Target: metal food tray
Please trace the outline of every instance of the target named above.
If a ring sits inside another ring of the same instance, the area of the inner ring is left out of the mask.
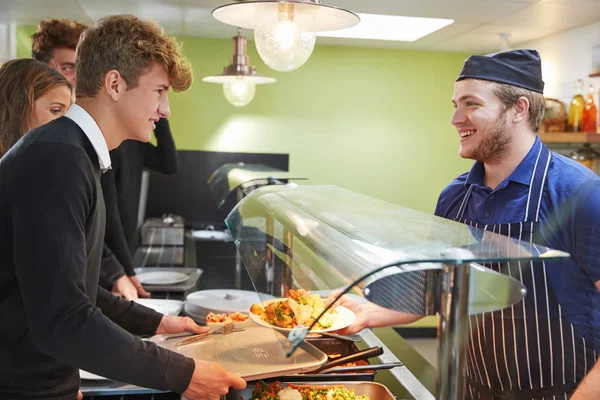
[[[141,246],[136,249],[133,259],[135,265],[142,267],[172,267],[175,265],[184,265],[184,246],[173,246],[155,245],[153,246]]]
[[[136,274],[147,272],[157,272],[161,271],[174,272],[179,272],[187,274],[190,278],[188,280],[177,284],[161,285],[143,285],[144,289],[149,292],[185,292],[195,288],[199,279],[204,270],[197,268],[164,267],[140,267],[135,269]]]
[[[291,357],[286,357],[286,351],[283,347],[283,343],[289,343],[288,339],[280,333],[272,329],[259,326],[248,326],[244,330],[225,335],[221,334],[210,335],[196,343],[180,346],[175,345],[181,339],[175,338],[168,339],[168,335],[157,335],[149,339],[162,347],[177,352],[193,359],[220,362],[223,367],[249,381],[269,378],[286,374],[301,373],[317,369],[327,361],[327,355],[305,341]]]
[[[338,373],[334,372],[326,373],[313,373],[309,372],[301,375],[287,375],[276,378],[279,380],[286,381],[374,381],[376,372],[374,369],[372,372],[363,371],[354,373]],[[319,349],[328,355],[332,353],[338,353],[342,356],[358,351],[359,349],[355,342],[333,338],[322,337],[316,338],[307,337],[306,341]],[[370,364],[369,360],[365,361]]]
[[[300,386],[323,387],[341,385],[349,389],[354,389],[357,395],[367,395],[370,400],[395,400],[395,398],[389,390],[383,385],[373,382],[333,381],[335,382],[281,382]],[[226,397],[226,400],[247,400],[251,399],[255,385],[250,385],[242,391],[232,389]]]

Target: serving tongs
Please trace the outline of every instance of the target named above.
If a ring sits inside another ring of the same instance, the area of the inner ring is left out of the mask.
[[[198,342],[208,336],[214,334],[222,334],[226,335],[235,332],[244,331],[244,328],[235,328],[234,323],[232,322],[227,322],[222,325],[210,328],[209,331],[191,336],[176,343],[176,346],[182,346]]]
[[[357,373],[370,371],[391,369],[405,365],[401,362],[392,362],[394,363],[375,364],[363,365],[359,365],[343,367],[335,367],[319,370],[318,374],[332,374],[353,372]]]
[[[384,352],[382,348],[377,346],[345,355],[331,359],[324,364],[318,369],[309,373],[313,374],[316,373],[320,373],[323,371],[331,369],[331,368],[355,361],[367,359],[373,357],[380,356]]]

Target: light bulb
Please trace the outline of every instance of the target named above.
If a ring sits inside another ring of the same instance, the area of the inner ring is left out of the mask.
[[[267,66],[275,70],[283,72],[293,71],[303,65],[311,55],[315,45],[316,39],[316,33],[307,31],[303,28],[303,24],[296,19],[294,15],[294,4],[286,3],[279,3],[277,17],[270,13],[264,16],[257,21],[254,35],[256,47],[260,56]]]
[[[251,102],[255,94],[255,84],[246,80],[242,77],[238,76],[233,81],[223,84],[223,92],[227,100],[233,105],[237,107],[241,107],[245,106]]]

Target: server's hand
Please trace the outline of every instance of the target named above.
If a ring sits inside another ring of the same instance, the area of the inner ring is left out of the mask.
[[[191,318],[187,317],[167,316],[163,316],[163,317],[156,331],[156,334],[167,333],[178,333],[187,331],[192,332],[196,334],[200,334],[208,331],[209,329],[206,327],[202,327],[196,324]]]
[[[336,304],[346,307],[355,313],[357,319],[351,325],[335,332],[342,335],[350,335],[355,334],[366,328],[374,328],[410,324],[424,317],[422,315],[405,313],[385,308],[368,301],[360,304],[348,296],[342,296]],[[340,290],[328,295],[328,302],[332,302],[340,294]]]
[[[205,361],[195,360],[195,367],[193,375],[189,385],[183,396],[189,400],[219,400],[222,395],[226,395],[231,387],[238,389],[244,389],[246,386],[246,382],[238,376],[229,372],[218,363]]]
[[[114,284],[112,289],[112,293],[116,295],[124,298],[128,300],[138,299],[138,292],[136,288],[130,280],[130,278],[124,275],[116,280]]]
[[[349,309],[356,315],[356,319],[354,323],[347,327],[337,331],[335,333],[343,335],[350,335],[355,334],[368,327],[369,327],[368,313],[366,313],[361,306],[361,305],[348,296],[344,295],[335,303],[334,307],[340,305]],[[340,291],[336,291],[328,295],[327,303],[333,302],[337,296],[342,292]]]

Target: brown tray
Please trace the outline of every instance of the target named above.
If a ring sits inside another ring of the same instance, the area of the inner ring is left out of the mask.
[[[177,338],[169,339],[169,335],[155,335],[150,340],[160,346],[170,350],[178,352],[193,359],[219,362],[228,370],[239,375],[247,381],[265,379],[283,375],[302,373],[318,369],[327,361],[327,355],[309,343],[303,342],[291,357],[287,357],[283,346],[290,343],[284,335],[272,329],[259,326],[245,326],[243,331],[231,333],[227,335],[217,334],[210,335],[198,342],[183,346],[175,346],[181,340]]]
[[[284,383],[289,383],[301,386],[321,387],[326,386],[342,385],[349,389],[354,389],[357,395],[367,395],[370,400],[395,400],[395,398],[389,390],[383,385],[373,382],[362,382],[340,381],[333,381],[328,383],[326,382],[281,382]],[[226,400],[247,400],[251,399],[255,385],[250,383],[244,391],[233,390],[227,395]]]

